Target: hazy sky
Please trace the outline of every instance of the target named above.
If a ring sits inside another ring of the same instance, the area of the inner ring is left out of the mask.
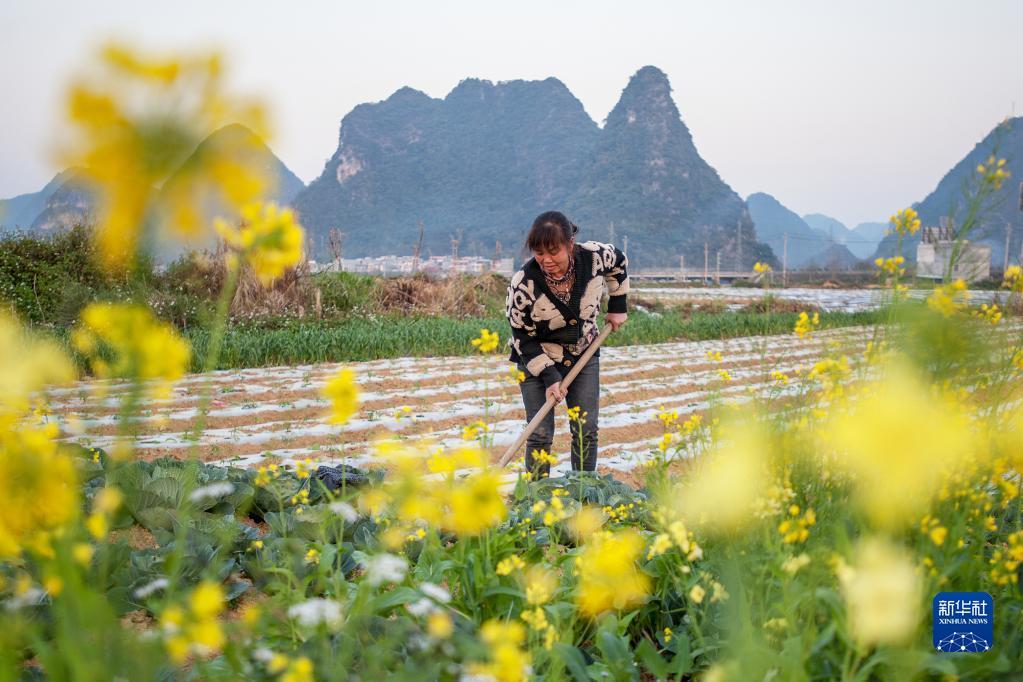
[[[472,2],[433,0],[386,2],[160,0],[2,0],[0,22],[0,198],[39,190],[55,172],[49,149],[61,123],[63,91],[71,75],[101,41],[116,36],[143,47],[169,49],[218,46],[226,53],[233,92],[263,95],[275,116],[274,152],[307,183],[318,175],[335,149],[340,119],[358,103],[380,101],[405,84],[441,99],[465,77],[500,80],[558,78],[582,101],[587,112],[601,125],[634,71],[650,63],[668,74],[676,102],[701,154],[741,196],[767,191],[797,213],[823,212],[850,224],[881,219],[931,192],[943,174],[1015,106],[1023,114],[1023,0],[897,0],[565,1]]]

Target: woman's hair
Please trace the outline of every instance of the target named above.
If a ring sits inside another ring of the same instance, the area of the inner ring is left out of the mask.
[[[569,246],[579,228],[562,213],[557,211],[549,211],[541,214],[535,219],[526,239],[526,247],[531,251],[544,250],[551,251],[563,246]]]

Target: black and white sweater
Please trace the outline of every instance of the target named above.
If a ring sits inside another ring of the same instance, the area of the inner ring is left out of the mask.
[[[591,335],[596,329],[600,303],[605,286],[609,296],[608,313],[623,313],[627,311],[627,295],[629,288],[626,256],[611,244],[590,241],[576,245],[574,252],[576,277],[568,304],[558,299],[547,286],[543,271],[534,258],[530,258],[512,278],[508,290],[506,310],[512,332],[510,360],[522,364],[531,375],[541,377],[546,387],[562,380],[557,365],[570,368],[576,359],[565,347]]]

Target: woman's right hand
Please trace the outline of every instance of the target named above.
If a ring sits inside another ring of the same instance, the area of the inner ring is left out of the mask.
[[[556,382],[546,389],[546,396],[547,400],[553,399],[555,404],[559,403],[566,395],[566,391],[562,389],[560,382]]]

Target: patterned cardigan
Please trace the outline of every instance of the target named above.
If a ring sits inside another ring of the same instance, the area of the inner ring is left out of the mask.
[[[595,334],[600,303],[605,286],[609,294],[608,313],[626,313],[629,285],[626,256],[611,244],[589,241],[575,246],[575,282],[567,305],[555,296],[548,287],[542,270],[534,258],[530,258],[512,278],[508,290],[506,310],[512,332],[510,361],[521,363],[531,375],[541,377],[546,387],[561,381],[561,374],[555,364],[570,367],[576,359],[565,347]]]

